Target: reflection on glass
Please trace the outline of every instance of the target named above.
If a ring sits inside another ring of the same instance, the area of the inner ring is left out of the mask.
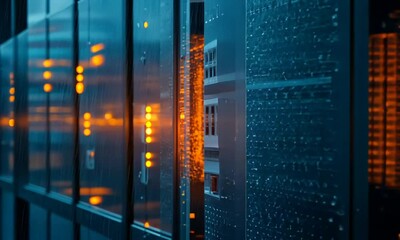
[[[151,229],[166,235],[170,235],[172,228],[173,202],[172,203],[173,190],[172,186],[173,180],[173,168],[174,136],[172,119],[174,115],[173,102],[173,66],[171,60],[173,56],[172,47],[172,1],[166,0],[155,2],[140,0],[134,2],[134,114],[134,194],[134,220],[136,225],[145,229]],[[133,236],[138,239],[144,236]]]
[[[30,204],[29,209],[29,239],[32,240],[40,240],[47,239],[47,211],[44,209],[33,204]]]
[[[46,15],[46,8],[47,0],[28,0],[27,3],[28,4],[27,9],[27,16],[28,26],[30,27],[43,20],[45,20],[44,19]]]
[[[85,240],[109,240],[106,237],[94,231],[93,231],[86,227],[82,226],[81,225],[80,232],[80,239]]]
[[[79,4],[79,64],[75,69],[75,81],[74,89],[80,98],[79,122],[81,171],[80,184],[81,200],[95,206],[100,207],[115,213],[121,213],[122,203],[121,195],[122,185],[122,178],[124,171],[125,153],[124,144],[124,105],[126,94],[124,68],[123,35],[123,5],[121,0],[113,1],[95,1],[84,1]]]
[[[204,189],[205,239],[211,240],[222,239],[245,239],[245,166],[246,162],[245,151],[245,78],[244,74],[245,62],[244,52],[245,48],[245,6],[243,1],[228,1],[218,0],[216,1],[205,1],[204,18],[204,73],[204,123],[204,168],[205,176]]]
[[[0,234],[0,238],[5,240],[8,239],[13,239],[14,233],[14,216],[13,212],[14,206],[14,196],[12,193],[5,191],[1,191],[3,192],[0,192],[1,199],[0,200],[0,205],[1,209],[0,220],[1,225],[0,228],[1,232]]]
[[[51,214],[51,232],[50,239],[59,240],[69,240],[73,239],[73,235],[72,222],[55,214]]]
[[[74,1],[75,0],[49,0],[49,13],[51,14],[59,12],[59,11],[64,9],[72,5]],[[72,18],[67,18],[70,20],[72,20]]]
[[[1,138],[0,147],[0,174],[6,176],[11,177],[13,169],[14,161],[14,135],[15,117],[14,113],[15,91],[14,64],[13,51],[14,49],[13,40],[10,40],[2,45],[0,49],[1,58],[0,87],[0,140]]]
[[[45,187],[46,185],[46,172],[47,146],[49,142],[48,131],[49,92],[44,89],[44,85],[48,82],[43,77],[43,73],[49,70],[48,63],[47,61],[44,67],[43,63],[47,59],[46,54],[47,50],[46,45],[46,25],[44,21],[42,21],[30,27],[28,31],[28,69],[27,73],[28,103],[28,117],[29,131],[28,135],[29,147],[29,182]]]
[[[51,186],[51,190],[59,192],[63,194],[70,194],[68,190],[71,188],[72,170],[72,166],[74,155],[74,123],[73,119],[74,113],[73,109],[74,103],[73,97],[74,95],[72,69],[71,61],[72,57],[72,8],[68,8],[54,15],[49,19],[49,26],[50,30],[49,39],[49,58],[43,61],[43,66],[45,70],[43,73],[44,82],[52,86],[49,92],[49,98],[50,102],[47,111],[49,112],[50,150],[50,165],[51,169],[50,174]]]

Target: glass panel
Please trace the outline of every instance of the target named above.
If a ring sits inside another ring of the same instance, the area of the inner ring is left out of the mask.
[[[81,227],[80,232],[80,236],[81,240],[109,240],[106,237],[94,231],[93,231],[86,227],[82,226]]]
[[[79,3],[79,34],[80,40],[79,66],[76,70],[76,90],[80,95],[80,126],[81,174],[81,200],[116,213],[121,213],[121,207],[122,174],[125,170],[124,165],[125,161],[124,134],[124,107],[126,86],[125,82],[124,67],[123,34],[124,27],[123,18],[123,0],[110,1],[90,0]]]
[[[55,214],[51,214],[51,234],[50,239],[59,240],[71,240],[73,239],[73,235],[72,222]]]
[[[350,125],[349,56],[350,31],[348,27],[351,23],[348,14],[350,7],[346,2],[336,0],[316,1],[270,1],[248,0],[246,4],[246,85],[247,93],[246,130],[247,208],[246,239],[348,239],[349,234],[348,195],[350,183],[349,172],[350,161],[349,154]],[[218,45],[218,61],[223,58]],[[218,107],[220,116],[224,108]]]
[[[29,239],[32,240],[40,240],[47,239],[47,211],[44,209],[33,204],[30,204],[29,213]]]
[[[74,1],[75,0],[49,0],[49,2],[50,10],[49,8],[50,14],[55,13],[66,8],[67,7],[72,5]],[[71,21],[73,20],[71,19],[70,19]]]
[[[27,8],[28,16],[27,15],[28,23],[28,27],[30,27],[34,25],[36,23],[44,19],[46,15],[46,10],[47,0],[28,0],[27,3],[28,4]]]
[[[172,119],[174,118],[173,98],[174,90],[173,83],[172,14],[173,0],[163,0],[156,2],[144,0],[134,1],[134,114],[134,190],[135,223],[154,230],[160,230],[167,234],[171,234],[172,228],[173,202],[172,203],[173,191],[172,185],[173,181],[174,128]]]
[[[6,176],[11,177],[13,169],[14,161],[14,127],[15,123],[14,108],[15,94],[14,63],[14,47],[13,40],[11,40],[5,43],[0,47],[1,59],[0,64],[1,62],[0,95],[0,119],[1,123],[0,128],[0,137],[1,141],[0,150],[0,174]]]
[[[210,72],[209,78],[204,78],[204,104],[209,110],[209,114],[206,113],[209,127],[205,132],[204,149],[205,160],[204,169],[206,178],[204,191],[205,225],[205,239],[245,239],[245,166],[246,162],[245,149],[245,55],[245,1],[232,1],[219,0],[215,1],[204,1],[204,53],[209,55],[208,67]]]
[[[46,163],[47,153],[46,153],[48,138],[47,114],[49,106],[49,94],[44,91],[48,89],[44,76],[46,69],[43,65],[44,61],[46,58],[46,25],[44,21],[31,26],[28,30],[28,98],[29,138],[29,182],[45,187],[46,185]]]
[[[51,84],[52,90],[49,94],[50,100],[49,113],[50,127],[50,164],[51,170],[50,174],[51,178],[51,190],[70,195],[72,194],[71,184],[72,172],[72,166],[74,155],[74,101],[73,97],[75,92],[73,83],[72,54],[72,26],[72,12],[73,8],[68,8],[57,14],[52,16],[49,20],[49,27],[54,30],[50,31],[49,36],[49,59],[44,61],[45,69],[43,74],[47,73],[48,76],[44,75],[46,83]]]
[[[0,223],[1,223],[0,230],[1,234],[0,232],[1,239],[13,239],[14,233],[14,195],[11,193],[6,191],[2,191],[1,193],[0,191],[1,197],[1,210],[0,212],[1,216]]]

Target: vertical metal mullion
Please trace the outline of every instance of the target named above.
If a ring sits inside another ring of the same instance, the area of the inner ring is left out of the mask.
[[[45,183],[46,192],[49,193],[51,189],[51,171],[50,154],[51,144],[50,121],[50,96],[51,92],[47,92],[46,95],[46,151],[46,157],[45,161],[46,171],[46,185]],[[45,43],[46,49],[45,58],[46,60],[50,58],[50,52],[49,25],[49,18],[48,18],[50,6],[50,0],[46,0],[46,8],[45,31]],[[47,240],[51,240],[51,214],[50,210],[46,209],[46,234]]]
[[[126,170],[123,176],[123,188],[122,195],[123,193],[122,231],[122,239],[126,240],[130,239],[130,226],[133,222],[133,190],[133,133],[134,129],[133,122],[133,0],[126,0],[125,5],[125,14],[124,12],[125,28],[124,38],[125,44],[125,67],[124,71],[126,76],[125,80],[126,88],[125,105],[124,103],[125,109],[124,123],[125,131],[124,140],[125,148],[125,162]]]
[[[13,53],[14,57],[13,68],[15,83],[15,88],[14,117],[15,121],[14,132],[14,161],[13,178],[14,206],[14,239],[23,240],[29,238],[29,203],[21,198],[20,197],[20,191],[28,181],[28,143],[27,139],[28,135],[28,127],[27,88],[26,84],[27,78],[27,59],[20,59],[18,42],[16,38],[17,34],[21,32],[27,25],[23,18],[27,19],[26,0],[19,0],[15,1],[11,1],[11,26],[14,45]]]
[[[50,174],[50,148],[51,144],[50,137],[50,92],[44,94],[46,94],[46,157],[45,161],[46,165],[46,192],[50,192],[50,183],[51,179]],[[45,47],[46,45],[45,54],[45,59],[49,59],[50,55],[49,30],[49,20],[46,16],[45,23]],[[48,14],[49,10],[49,0],[47,0],[46,7],[46,14]]]
[[[174,147],[173,160],[174,158],[173,167],[173,209],[173,224],[172,239],[179,240],[180,238],[180,195],[179,191],[180,179],[179,149],[179,138],[178,134],[179,124],[179,80],[180,76],[179,72],[180,68],[180,36],[181,32],[180,28],[180,17],[181,0],[173,0],[173,74],[174,78],[173,85],[174,89],[173,93],[174,111],[173,123],[174,131]]]
[[[74,91],[74,154],[73,165],[72,194],[73,216],[72,220],[73,226],[73,239],[80,240],[80,227],[77,221],[77,205],[80,199],[80,149],[79,126],[79,110],[80,100],[79,95]],[[76,68],[79,64],[79,21],[78,0],[74,0],[73,7],[73,48],[72,71],[72,76],[76,75]],[[73,77],[71,80],[73,87],[76,83],[75,78]]]
[[[369,1],[361,0],[351,0],[351,23],[351,30],[349,34],[351,34],[351,80],[351,110],[350,114],[351,118],[351,148],[350,163],[351,167],[350,190],[350,232],[349,239],[368,239],[368,143],[368,59],[369,61],[368,52],[369,27],[368,20],[369,16],[368,11],[368,7]]]

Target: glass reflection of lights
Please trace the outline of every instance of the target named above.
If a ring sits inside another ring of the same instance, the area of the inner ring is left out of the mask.
[[[92,205],[99,205],[103,202],[103,198],[100,196],[93,196],[89,198],[89,203]]]
[[[53,88],[51,84],[49,83],[45,83],[47,84],[44,84],[43,88],[44,92],[49,93],[51,92]]]
[[[76,80],[77,82],[75,87],[76,91],[76,93],[81,94],[84,92],[84,85],[83,80],[84,82],[84,75],[83,77],[84,68],[80,65],[76,67],[76,71],[77,75],[76,76]]]
[[[147,29],[149,25],[149,24],[146,20],[143,24],[144,28]]]
[[[82,82],[78,82],[76,85],[76,91],[78,94],[82,94],[84,92],[84,88],[85,88],[83,83]]]
[[[77,74],[76,79],[77,82],[82,82],[84,80],[84,76],[81,74]]]
[[[89,129],[84,129],[83,134],[86,136],[90,136],[91,134],[91,130]]]
[[[86,114],[85,112],[83,116],[84,120],[88,120],[91,119],[91,114],[88,112],[86,112]]]
[[[84,136],[89,136],[91,135],[91,131],[90,126],[91,128],[91,123],[90,121],[92,116],[91,115],[89,112],[85,112],[87,113],[84,113],[83,118],[84,120],[83,125],[84,129],[83,132]],[[94,155],[94,152],[93,153]]]
[[[84,125],[83,123],[84,127],[85,128],[90,128],[91,124],[90,121],[84,121]]]
[[[96,55],[92,57],[91,56],[91,61],[90,61],[92,65],[96,67],[101,66],[103,65],[105,61],[105,57],[104,56],[100,54],[101,55]]]
[[[111,118],[113,117],[111,113],[105,113],[104,118],[107,120],[113,119]]]
[[[43,74],[43,78],[46,80],[48,80],[52,78],[52,72],[50,71],[44,71]]]
[[[52,67],[53,63],[53,61],[49,59],[47,59],[43,61],[43,67],[47,68]]]
[[[9,119],[8,123],[10,127],[14,127],[15,125],[15,120],[11,118],[12,119]]]
[[[106,46],[102,43],[97,43],[99,44],[96,44],[92,46],[91,47],[90,49],[92,53],[96,53],[104,49],[105,47]]]
[[[79,65],[79,66],[76,67],[76,71],[78,74],[82,74],[84,72],[84,68],[83,67]]]
[[[149,228],[150,226],[150,224],[147,220],[144,224],[145,229],[146,228]]]

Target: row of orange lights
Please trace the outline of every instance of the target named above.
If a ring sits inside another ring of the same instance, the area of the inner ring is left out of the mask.
[[[50,81],[52,77],[52,72],[48,70],[47,69],[51,67],[53,63],[52,62],[50,59],[47,59],[43,61],[43,67],[47,68],[46,69],[43,73],[43,79],[47,81]],[[43,87],[44,92],[48,93],[52,91],[53,88],[52,87],[51,83],[48,83],[48,82],[44,84]]]
[[[83,126],[84,128],[83,133],[85,136],[89,136],[91,135],[91,131],[90,126],[91,128],[91,121],[90,123],[91,118],[91,114],[89,112],[85,112],[87,113],[84,113],[83,118],[84,119]]]
[[[84,91],[84,75],[83,77],[84,68],[81,66],[77,66],[76,69],[76,88],[75,86],[76,91],[78,94],[82,94]]]
[[[14,74],[12,73],[9,74],[10,81],[10,85],[9,94],[10,94],[9,98],[9,102],[11,103],[15,101],[15,95],[14,78]],[[8,123],[10,127],[14,127],[15,126],[14,113],[12,110],[10,114],[10,118],[8,122]]]
[[[152,142],[152,138],[151,136],[153,132],[152,127],[152,121],[151,123],[152,117],[152,110],[151,106],[146,106],[145,109],[145,120],[146,118],[145,127],[145,140],[146,144],[148,144]],[[145,166],[148,168],[152,167],[153,163],[152,161],[153,157],[153,155],[151,152],[147,151],[146,151],[145,156],[146,161],[145,162]],[[149,221],[145,221],[144,226],[145,228],[149,228],[151,226],[150,225]],[[147,146],[146,149],[147,150]]]
[[[146,144],[148,144],[152,142],[152,138],[151,136],[153,132],[152,127],[152,121],[151,123],[152,115],[152,109],[150,106],[146,106],[145,110],[146,112],[145,117],[146,121],[145,126],[145,140]],[[150,168],[153,164],[151,160],[152,160],[153,154],[150,152],[146,152],[145,155],[146,160],[145,162],[145,166],[148,168]]]
[[[92,56],[90,60],[91,65],[97,67],[103,65],[105,61],[105,59],[104,55],[100,54],[97,53],[101,51],[105,48],[105,45],[103,43],[99,43],[94,45],[90,47],[90,49],[92,53],[97,54],[93,56]]]

